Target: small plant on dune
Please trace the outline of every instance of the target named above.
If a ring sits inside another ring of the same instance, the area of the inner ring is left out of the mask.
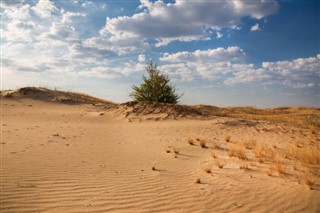
[[[217,166],[217,167],[221,169],[224,168],[225,164],[226,166],[226,161],[222,159],[218,160],[217,158],[215,161],[215,163]]]
[[[279,175],[284,175],[286,173],[285,168],[279,160],[276,160],[275,163],[275,168],[277,171]]]
[[[199,141],[200,145],[202,148],[206,148],[206,139],[204,138],[200,138]]]
[[[311,188],[313,184],[314,185],[315,184],[315,180],[314,180],[309,172],[305,172],[304,175],[304,181],[306,184],[307,185]]]
[[[194,145],[194,140],[192,138],[188,138],[188,142],[190,145]]]
[[[216,153],[213,151],[211,153],[211,157],[214,159],[218,158],[217,157]]]
[[[259,143],[255,148],[253,152],[254,152],[255,156],[258,160],[259,163],[262,163],[266,161],[270,161],[274,160],[275,154],[276,154],[274,150],[267,145],[262,143]]]
[[[231,157],[238,157],[238,158],[243,160],[247,159],[245,149],[243,146],[236,144],[237,145],[233,145],[229,146],[228,156],[229,155]]]
[[[199,178],[197,178],[195,182],[195,183],[200,184],[201,184],[201,179]]]
[[[316,115],[310,115],[305,118],[306,123],[312,126],[316,127],[320,127],[320,117]]]
[[[246,170],[249,168],[249,165],[247,164],[242,164],[238,167],[241,169]]]
[[[298,166],[296,162],[294,162],[293,164],[293,168],[296,172],[298,170]]]
[[[177,104],[182,95],[178,95],[174,86],[170,85],[170,80],[168,76],[164,74],[162,74],[158,68],[158,66],[151,61],[147,66],[146,69],[148,76],[143,76],[143,83],[139,86],[132,86],[133,92],[129,96],[136,101],[150,101]]]
[[[254,162],[250,162],[250,166],[255,167],[257,164]]]
[[[243,143],[244,147],[247,149],[254,149],[257,143],[257,141],[253,139],[249,140],[248,140],[244,142]]]
[[[302,163],[307,164],[320,164],[320,150],[319,146],[317,147],[310,147],[304,148],[298,151],[298,157],[301,161]]]
[[[225,140],[226,142],[230,142],[231,136],[229,135],[225,135]]]
[[[178,149],[174,148],[174,153],[178,155],[179,153],[180,155],[180,151]]]
[[[203,166],[203,170],[207,173],[211,173],[212,165],[213,164],[207,164]]]
[[[273,176],[272,175],[274,171],[274,167],[272,166],[270,166],[267,171],[267,175],[269,176]]]

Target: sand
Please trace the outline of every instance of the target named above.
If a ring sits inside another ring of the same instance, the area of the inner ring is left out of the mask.
[[[21,97],[17,98],[2,98],[1,103],[2,116],[1,127],[1,183],[0,212],[139,212],[309,212],[320,212],[320,195],[319,164],[318,159],[308,165],[289,155],[289,150],[319,150],[319,129],[274,122],[223,117],[212,117],[208,119],[189,118],[169,119],[132,119],[119,115],[119,109],[111,110],[107,107],[96,106],[86,103],[74,104],[43,100],[39,98]],[[245,160],[229,156],[230,149],[249,141],[255,141],[255,146],[245,149]],[[272,160],[255,155],[257,147],[264,143],[275,153]],[[275,162],[281,162],[284,172],[278,172]],[[201,149],[200,140],[206,141],[206,147]],[[313,184],[306,185],[307,174]],[[217,162],[225,164],[223,168],[218,168]],[[225,140],[230,135],[230,142]],[[212,158],[212,151],[216,158]]]

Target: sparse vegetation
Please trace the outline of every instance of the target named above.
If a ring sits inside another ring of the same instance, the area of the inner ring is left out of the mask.
[[[215,152],[213,150],[211,153],[212,158],[215,159],[217,158],[217,156]]]
[[[211,173],[212,165],[213,164],[207,164],[203,166],[203,170],[207,173]]]
[[[201,179],[199,178],[197,178],[195,182],[195,183],[200,184],[201,184]]]
[[[275,155],[275,153],[273,149],[269,147],[268,146],[268,145],[264,143],[260,143],[255,147],[254,152],[255,156],[258,160],[259,163],[262,163],[266,161],[272,161],[274,159]]]
[[[247,149],[254,149],[257,143],[257,141],[253,139],[249,139],[251,140],[247,140],[243,142],[243,146]]]
[[[249,168],[249,165],[244,163],[245,164],[242,164],[238,167],[241,169],[245,170]]]
[[[223,159],[217,159],[216,158],[215,163],[217,166],[217,167],[221,169],[224,168],[225,164],[226,166],[226,161]]]
[[[194,140],[192,138],[188,138],[188,142],[190,145],[194,145]]]
[[[315,127],[319,127],[320,129],[320,116],[318,115],[308,115],[305,119],[306,123],[310,125]]]
[[[206,148],[206,139],[204,138],[200,138],[199,141],[199,143],[202,148]]]
[[[231,157],[238,157],[238,158],[243,160],[247,159],[246,154],[245,148],[242,146],[238,144],[232,144],[234,145],[230,145],[229,148],[228,155]]]
[[[285,168],[282,163],[278,160],[276,162],[275,160],[275,165],[276,171],[277,171],[279,175],[284,175],[286,172]]]

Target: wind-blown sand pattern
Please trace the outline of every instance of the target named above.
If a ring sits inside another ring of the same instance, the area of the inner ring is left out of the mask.
[[[1,191],[0,212],[166,212],[320,212],[319,150],[320,134],[318,126],[302,124],[302,114],[316,120],[320,113],[319,109],[278,109],[290,111],[295,110],[297,123],[276,121],[276,117],[260,120],[256,117],[243,116],[221,117],[204,110],[205,106],[198,106],[189,109],[179,108],[180,113],[176,113],[172,107],[161,106],[161,110],[143,114],[137,108],[137,102],[120,105],[109,102],[89,100],[80,102],[72,99],[57,99],[55,91],[50,91],[51,96],[46,95],[49,90],[43,89],[41,95],[38,89],[30,89],[23,94],[19,91],[2,93],[1,107],[2,111],[1,150]],[[232,156],[231,149],[237,155],[244,150],[244,160]],[[205,148],[201,148],[199,140],[205,141]],[[226,164],[221,168],[217,167],[218,162]],[[285,113],[291,118],[291,113]],[[158,108],[152,104],[153,109]]]

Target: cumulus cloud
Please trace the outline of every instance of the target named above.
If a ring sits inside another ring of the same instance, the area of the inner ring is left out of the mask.
[[[257,83],[274,84],[279,83],[291,88],[307,88],[320,86],[319,84],[320,80],[320,77],[318,73],[320,68],[320,54],[314,57],[304,58],[300,58],[289,61],[267,62],[263,62],[261,67],[253,69],[248,70],[244,70],[234,73],[233,77],[226,80],[225,83],[228,85],[233,85],[241,83],[250,83],[252,82]]]
[[[172,54],[164,53],[163,57],[160,58],[161,61],[170,62],[182,62],[195,63],[193,62],[200,63],[205,63],[226,62],[240,62],[245,60],[246,56],[245,52],[239,47],[237,46],[231,46],[233,47],[224,48],[220,48],[204,50],[197,50],[193,52],[189,52],[185,51]]]
[[[31,8],[32,10],[42,18],[48,18],[52,17],[53,13],[58,12],[58,8],[54,5],[54,3],[49,0],[39,0],[36,5]]]
[[[55,4],[55,1],[43,0],[35,2],[26,1],[18,4],[12,4],[4,9],[2,15],[3,19],[2,32],[2,41],[1,46],[4,51],[2,56],[4,73],[16,73],[23,72],[35,76],[34,73],[60,73],[64,75],[73,74],[83,76],[93,76],[96,72],[98,77],[103,77],[111,76],[115,77],[124,76],[139,70],[138,68],[130,72],[130,67],[133,68],[137,65],[126,66],[121,63],[113,64],[113,60],[117,56],[116,52],[120,47],[124,51],[129,46],[136,46],[137,49],[140,46],[129,42],[137,42],[138,45],[140,41],[134,41],[130,40],[117,42],[112,40],[107,40],[105,44],[103,38],[98,42],[93,38],[85,39],[79,35],[79,31],[85,31],[86,27],[78,20],[86,17],[91,14],[79,12],[66,11]],[[126,62],[126,57],[121,60]]]
[[[214,80],[222,80],[225,85],[231,86],[241,84],[257,83],[264,84],[281,84],[287,87],[294,88],[308,88],[320,86],[318,82],[320,82],[320,77],[318,73],[320,69],[320,54],[314,57],[304,58],[300,58],[289,61],[268,62],[264,62],[259,66],[246,63],[246,54],[240,47],[230,47],[226,48],[221,48],[205,50],[199,50],[192,52],[181,52],[170,54],[166,53],[159,59],[163,62],[170,63],[162,66],[165,72],[177,79],[187,80],[189,81],[199,79],[211,81]]]
[[[258,25],[260,24],[257,24],[253,25],[250,29],[250,31],[256,31],[261,30],[260,26]]]
[[[165,72],[166,72],[175,78],[189,81],[199,79],[211,80],[215,80],[222,77],[228,73],[243,68],[248,65],[240,65],[237,63],[243,63],[246,58],[246,54],[241,48],[236,46],[225,48],[220,48],[204,50],[197,50],[193,52],[187,52],[187,51],[170,54],[168,53],[164,53],[160,60],[166,63],[170,63],[170,64],[162,66]]]
[[[139,54],[138,57],[138,61],[141,62],[145,62],[146,60],[146,56],[143,54]]]
[[[210,39],[213,30],[218,30],[224,28],[228,28],[237,29],[241,23],[241,19],[248,16],[255,19],[260,19],[268,15],[276,13],[279,6],[277,2],[273,0],[267,1],[246,1],[242,0],[222,1],[192,1],[176,0],[175,3],[166,3],[162,1],[151,2],[148,0],[140,0],[141,4],[139,7],[143,11],[130,16],[124,16],[113,18],[106,17],[106,25],[102,32],[118,39],[136,38],[145,39],[155,39],[157,43],[156,46],[166,45],[171,42],[176,40],[181,41],[201,40]]]
[[[216,38],[218,39],[223,37],[223,34],[219,32],[216,32]]]

